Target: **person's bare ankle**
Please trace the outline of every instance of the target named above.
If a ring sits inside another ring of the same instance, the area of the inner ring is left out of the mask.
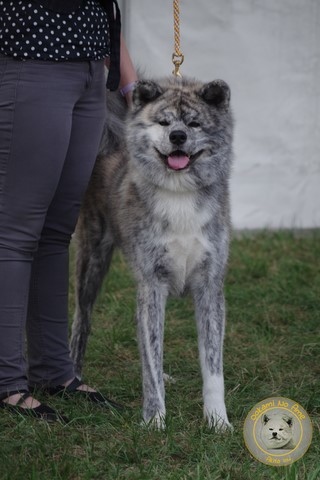
[[[20,405],[19,403],[19,407],[24,408],[35,408],[39,406],[40,402],[31,396],[28,396]],[[22,396],[22,394],[18,393],[16,393],[2,400],[3,402],[14,406],[18,404]]]
[[[89,386],[85,384],[81,384],[78,388],[77,386],[77,390],[82,391],[92,392],[96,392],[96,390]],[[69,383],[70,385],[74,379],[73,377],[72,379],[67,381],[62,384],[64,387],[68,387]]]

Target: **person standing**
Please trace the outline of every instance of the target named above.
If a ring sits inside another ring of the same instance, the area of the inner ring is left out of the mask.
[[[49,406],[41,403],[33,395],[30,387],[70,398],[76,393],[92,402],[116,408],[117,404],[76,378],[69,350],[68,333],[69,244],[76,225],[82,200],[95,162],[106,116],[106,87],[111,90],[121,88],[129,103],[132,89],[137,76],[121,34],[120,12],[116,0],[0,0],[0,408],[50,421],[68,420]],[[110,67],[106,86],[105,63]],[[25,355],[25,335],[27,340],[27,352]]]

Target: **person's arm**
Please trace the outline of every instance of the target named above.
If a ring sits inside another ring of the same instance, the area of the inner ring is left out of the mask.
[[[124,91],[129,90],[124,95],[129,105],[132,100],[132,92],[134,84],[138,79],[135,69],[130,56],[123,37],[121,34],[120,53],[120,83],[119,88]]]

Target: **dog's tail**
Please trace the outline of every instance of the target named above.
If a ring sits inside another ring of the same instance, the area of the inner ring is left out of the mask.
[[[119,149],[123,145],[125,124],[128,108],[126,100],[118,91],[116,92],[107,91],[106,109],[107,113],[105,125],[99,149],[99,156],[109,156]]]

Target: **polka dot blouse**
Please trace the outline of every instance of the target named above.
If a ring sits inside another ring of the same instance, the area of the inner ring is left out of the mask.
[[[12,1],[0,0],[0,53],[18,58],[62,61],[67,60],[102,59],[109,55],[110,43],[107,14],[97,0],[86,0],[83,7],[80,7],[70,14],[56,13],[28,0]]]

